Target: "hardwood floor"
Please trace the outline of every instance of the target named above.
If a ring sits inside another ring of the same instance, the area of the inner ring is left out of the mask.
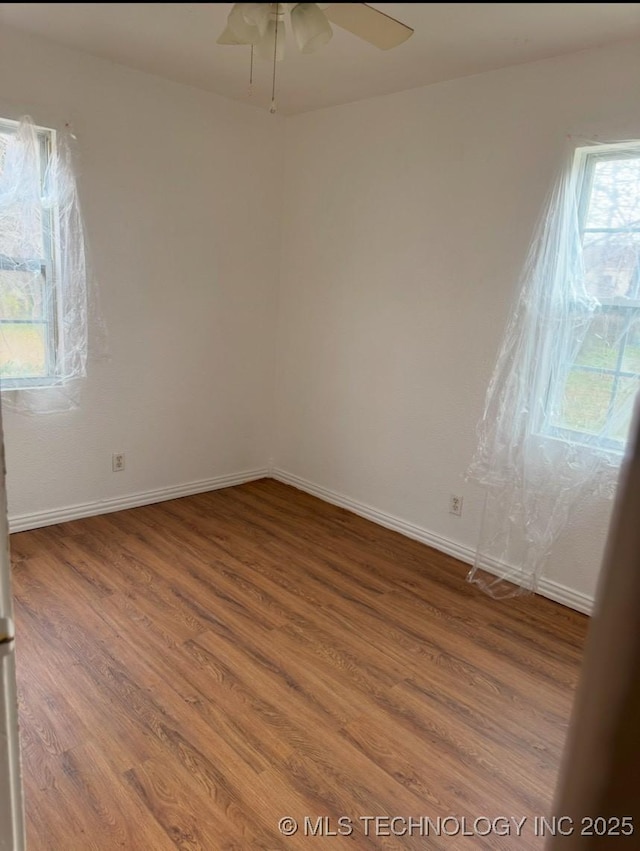
[[[21,728],[29,851],[287,849],[315,847],[407,849],[541,849],[545,840],[534,835],[534,817],[548,814],[581,658],[588,618],[537,596],[495,603],[464,582],[466,566],[413,541],[274,481],[262,480],[248,485],[12,535]],[[300,824],[294,836],[282,836],[277,823],[287,815]],[[483,818],[526,818],[519,837],[514,822],[497,822],[491,834]]]

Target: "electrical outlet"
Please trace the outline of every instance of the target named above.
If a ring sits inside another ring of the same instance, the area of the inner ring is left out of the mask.
[[[449,513],[458,516],[462,516],[463,497],[456,495],[450,495],[449,502]]]
[[[124,471],[125,467],[125,453],[114,453],[112,456],[112,471],[115,472]]]

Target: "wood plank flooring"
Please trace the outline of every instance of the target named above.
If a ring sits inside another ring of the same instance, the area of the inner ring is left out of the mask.
[[[534,817],[548,815],[580,664],[588,618],[537,596],[495,603],[464,582],[467,567],[431,549],[270,479],[248,485],[12,535],[21,729],[29,851],[137,851],[326,848],[343,849],[542,849],[545,840],[534,835]],[[485,836],[488,818],[527,818],[518,837],[513,821],[508,836],[501,821]],[[285,837],[277,826],[285,815],[298,820],[298,832]]]

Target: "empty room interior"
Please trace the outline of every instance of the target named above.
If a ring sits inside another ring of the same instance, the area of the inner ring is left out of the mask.
[[[0,3],[0,374],[11,575],[0,583],[0,623],[6,644],[6,729],[17,719],[18,744],[7,743],[0,848],[10,851],[137,851],[332,848],[540,849],[581,827],[558,803],[562,765],[626,460],[630,455],[640,363],[640,4],[122,4]],[[629,811],[584,812],[595,833],[632,841]]]

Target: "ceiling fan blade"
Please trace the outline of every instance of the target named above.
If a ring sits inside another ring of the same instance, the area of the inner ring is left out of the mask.
[[[383,50],[395,47],[407,40],[414,33],[413,29],[380,11],[364,3],[333,3],[325,10],[325,14],[330,21],[366,41]]]

